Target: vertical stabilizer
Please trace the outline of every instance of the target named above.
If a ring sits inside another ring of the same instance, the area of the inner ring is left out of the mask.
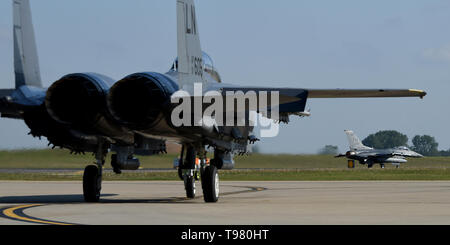
[[[351,151],[364,150],[373,149],[371,148],[363,145],[363,144],[360,139],[356,136],[354,132],[349,130],[345,130],[345,132],[347,135]]]
[[[29,0],[13,0],[13,21],[14,51],[15,84],[16,88],[18,88],[24,85],[28,85],[38,87],[42,87],[38,58],[37,50],[33,26]]]
[[[201,83],[205,86],[205,80],[203,76],[203,58],[200,42],[198,24],[196,17],[195,5],[193,0],[177,0],[177,28],[178,64],[177,68],[179,75],[179,83],[181,89],[188,91],[193,90],[193,83]]]

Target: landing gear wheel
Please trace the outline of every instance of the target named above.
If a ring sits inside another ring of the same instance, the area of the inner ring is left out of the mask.
[[[99,170],[97,166],[92,165],[85,167],[83,178],[83,190],[84,198],[86,202],[98,202],[100,198],[101,182],[101,175],[99,174]]]
[[[204,198],[205,202],[210,203],[214,203],[218,201],[219,197],[219,176],[218,171],[216,167],[212,165],[211,165],[207,167],[206,167],[201,177],[202,181],[202,186]]]
[[[111,157],[111,165],[113,168],[114,173],[119,174],[123,173],[122,172],[117,162],[117,154],[112,154]]]
[[[184,180],[183,175],[183,170],[179,167],[177,171],[179,179],[182,180]]]
[[[187,198],[193,199],[194,198],[195,198],[196,191],[195,178],[192,176],[185,176],[185,181],[184,179],[186,194]]]

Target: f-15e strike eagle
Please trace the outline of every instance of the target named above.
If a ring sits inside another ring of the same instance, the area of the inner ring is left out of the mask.
[[[385,163],[390,163],[398,168],[401,164],[407,162],[406,157],[415,158],[420,158],[424,157],[420,154],[415,152],[404,146],[388,149],[375,149],[364,145],[359,138],[355,135],[353,131],[345,130],[345,132],[347,135],[350,147],[350,151],[345,154],[339,155],[335,157],[347,157],[353,164],[354,167],[354,161],[358,161],[362,164],[368,166],[368,168],[372,168],[374,164],[380,164],[381,168],[385,168]]]
[[[233,155],[247,152],[250,144],[258,140],[253,132],[255,126],[249,124],[251,111],[257,113],[278,122],[288,122],[290,116],[308,116],[310,112],[304,112],[307,98],[410,97],[424,97],[426,93],[420,90],[327,90],[303,89],[247,87],[222,83],[221,79],[209,56],[201,50],[198,24],[193,0],[176,0],[177,17],[178,55],[170,70],[166,73],[146,72],[131,74],[118,81],[97,73],[77,73],[65,75],[48,88],[42,86],[29,0],[13,0],[14,24],[13,30],[14,40],[15,89],[4,89],[0,91],[0,111],[2,117],[24,120],[33,137],[46,137],[53,146],[69,149],[73,153],[93,152],[97,162],[85,168],[83,179],[83,189],[84,197],[87,202],[98,202],[100,198],[103,164],[108,153],[113,152],[111,165],[116,173],[126,170],[137,170],[140,164],[135,155],[148,155],[165,152],[166,141],[173,141],[182,145],[179,173],[184,182],[187,196],[192,199],[195,195],[195,158],[206,159],[207,147],[214,149],[214,156],[209,165],[203,160],[200,169],[203,194],[205,202],[217,202],[219,197],[219,179],[218,170],[225,170],[234,168]],[[257,106],[251,108],[245,100],[243,110],[234,96],[229,95],[245,93],[257,101]],[[236,116],[232,108],[246,112],[244,116]],[[231,110],[228,106],[224,112],[220,110],[223,105],[231,103]],[[218,123],[218,119],[225,117],[227,123]],[[194,109],[189,105],[182,105],[190,101]],[[209,111],[211,116],[201,116]],[[180,118],[182,124],[173,119]],[[215,103],[221,100],[221,104]]]

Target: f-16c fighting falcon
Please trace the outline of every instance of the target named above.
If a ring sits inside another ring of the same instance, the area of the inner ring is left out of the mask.
[[[380,164],[381,168],[385,168],[385,163],[390,163],[398,168],[402,163],[407,163],[406,157],[417,158],[422,158],[422,155],[411,150],[406,147],[400,147],[389,149],[375,149],[365,146],[361,141],[354,133],[353,131],[347,130],[345,132],[347,135],[350,147],[350,151],[345,154],[346,155],[342,154],[335,157],[347,157],[354,167],[354,161],[359,161],[361,165],[367,164],[368,168],[372,168],[374,164]]]
[[[305,112],[307,98],[409,97],[424,97],[426,93],[420,90],[328,90],[244,87],[222,83],[221,78],[210,57],[201,50],[199,35],[200,31],[197,19],[193,0],[176,0],[177,18],[178,56],[167,73],[145,72],[131,74],[118,81],[97,73],[79,73],[69,74],[56,81],[48,88],[43,88],[41,81],[29,0],[13,0],[14,22],[14,49],[15,89],[5,89],[0,92],[1,99],[0,110],[2,117],[24,120],[34,137],[46,137],[52,146],[69,149],[73,153],[93,152],[96,159],[96,163],[85,168],[83,179],[83,189],[84,197],[87,202],[99,202],[103,167],[108,152],[113,152],[111,165],[116,173],[120,174],[122,170],[137,170],[141,164],[135,155],[150,155],[166,152],[166,141],[179,143],[183,147],[180,156],[178,174],[184,182],[187,197],[192,198],[196,195],[196,180],[200,179],[205,202],[217,202],[219,197],[219,177],[218,170],[228,170],[234,167],[233,155],[247,153],[251,144],[259,140],[253,132],[255,127],[248,124],[250,111],[244,100],[245,116],[234,117],[234,111],[231,116],[233,124],[218,123],[218,119],[223,115],[228,117],[233,110],[213,113],[207,118],[198,115],[209,111],[212,105],[219,111],[221,107],[231,101],[231,108],[235,108],[235,101],[228,95],[233,94],[257,94],[258,109],[254,110],[272,121],[288,123],[290,116],[309,116],[310,112]],[[205,160],[208,148],[215,153],[209,164]],[[196,158],[202,159],[199,169],[195,164]],[[191,105],[185,106],[188,101],[193,102],[191,111]],[[175,119],[181,118],[182,124]],[[242,120],[244,124],[235,123]],[[217,104],[221,99],[223,104]]]

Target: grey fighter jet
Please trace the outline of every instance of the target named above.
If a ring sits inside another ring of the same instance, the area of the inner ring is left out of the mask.
[[[234,167],[233,155],[248,153],[250,144],[258,141],[253,132],[254,126],[248,124],[250,116],[245,102],[244,116],[235,116],[235,112],[226,110],[222,112],[233,124],[221,124],[217,122],[222,113],[212,113],[202,118],[202,112],[208,112],[210,107],[220,100],[231,102],[231,108],[235,108],[234,98],[229,94],[259,94],[256,98],[258,109],[252,110],[278,122],[288,122],[290,116],[309,116],[310,112],[305,112],[307,98],[413,97],[423,97],[427,94],[422,90],[399,89],[351,90],[341,89],[324,90],[320,89],[275,88],[248,87],[223,83],[219,74],[210,57],[202,51],[200,44],[200,31],[193,0],[174,0],[177,12],[177,46],[178,56],[167,73],[143,72],[132,74],[118,81],[97,73],[77,73],[65,75],[48,88],[42,87],[29,0],[13,0],[14,22],[13,32],[14,38],[15,89],[0,90],[0,111],[2,117],[24,120],[34,137],[46,137],[53,147],[67,148],[73,153],[93,152],[97,163],[86,167],[83,178],[83,192],[86,202],[98,202],[100,197],[103,167],[107,153],[112,152],[111,165],[116,173],[120,174],[122,170],[137,170],[140,164],[135,155],[151,155],[166,152],[166,142],[171,141],[183,145],[179,165],[179,176],[183,181],[187,196],[192,199],[196,193],[195,182],[199,176],[195,171],[199,169],[204,199],[207,202],[217,202],[219,195],[219,179],[218,170],[228,170]],[[192,99],[194,110],[189,112],[190,106],[184,107],[185,111],[177,111],[183,103]],[[214,151],[214,157],[208,164],[206,160],[207,147]],[[176,113],[184,122],[181,124],[172,117]],[[196,158],[201,159],[201,167],[196,169]],[[264,100],[269,94],[274,95],[274,100]],[[195,93],[197,86],[201,84],[200,95]],[[41,4],[38,0],[33,4]]]
[[[346,154],[342,154],[335,157],[347,157],[351,161],[353,166],[355,161],[359,161],[360,164],[368,165],[368,168],[372,168],[374,164],[380,164],[381,168],[385,168],[385,163],[390,163],[398,168],[401,164],[407,162],[406,157],[415,158],[420,158],[424,157],[420,154],[415,152],[404,146],[390,149],[376,149],[365,146],[361,141],[354,133],[355,132],[349,130],[345,130],[349,141],[350,149]]]

